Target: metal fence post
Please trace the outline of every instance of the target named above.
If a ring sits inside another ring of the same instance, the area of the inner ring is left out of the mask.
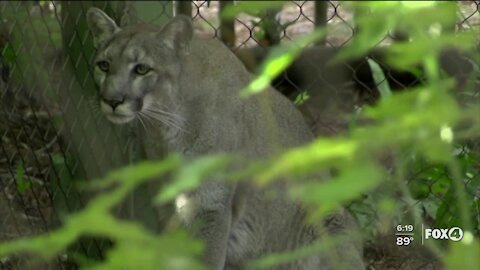
[[[220,40],[225,43],[228,47],[233,47],[235,44],[236,36],[235,38],[234,20],[221,18],[220,21]],[[234,1],[219,1],[220,6],[219,8],[220,14],[227,6],[231,5],[234,5]]]

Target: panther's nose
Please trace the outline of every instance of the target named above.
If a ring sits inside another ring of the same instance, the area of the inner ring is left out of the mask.
[[[122,99],[116,98],[110,98],[102,97],[103,102],[104,102],[112,107],[113,110],[125,101],[125,96],[123,96]]]

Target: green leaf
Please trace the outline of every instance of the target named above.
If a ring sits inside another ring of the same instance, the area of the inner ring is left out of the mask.
[[[31,188],[31,183],[25,177],[25,171],[24,166],[22,162],[19,162],[19,163],[16,168],[16,178],[17,190],[22,194],[24,193]]]
[[[270,9],[281,8],[288,1],[237,1],[234,5],[230,5],[225,8],[220,15],[221,18],[228,19],[233,19],[243,12],[255,16],[259,16],[265,11]]]
[[[389,52],[386,55],[386,62],[396,68],[403,69],[408,69],[420,63],[429,56],[437,56],[445,48],[457,48],[461,50],[467,50],[473,47],[479,34],[478,32],[472,31],[465,32],[446,34],[436,37],[424,37],[418,38],[414,41],[410,42],[396,42],[385,49]]]
[[[216,155],[212,156],[206,156],[198,159],[187,165],[182,167],[172,182],[162,189],[162,190],[157,196],[155,200],[158,203],[162,203],[174,199],[179,194],[183,192],[190,191],[197,187],[205,180],[210,177],[215,177],[218,173],[226,168],[230,164],[232,157],[225,155]]]
[[[10,43],[7,43],[5,47],[3,49],[2,53],[2,57],[7,60],[10,64],[14,64],[16,62],[16,58],[15,56],[16,54],[14,49]]]
[[[144,161],[134,165],[129,165],[117,170],[110,173],[103,179],[99,179],[88,182],[83,186],[93,189],[97,189],[104,188],[114,185],[112,184],[122,183],[130,185],[140,184],[142,182],[146,181],[151,180],[151,178],[157,177],[169,170],[171,170],[177,167],[181,164],[182,160],[179,155],[171,155],[163,161]]]
[[[319,218],[340,205],[356,198],[363,193],[373,190],[381,181],[383,177],[382,169],[376,165],[370,164],[356,164],[340,172],[338,176],[323,182],[313,182],[313,181],[296,186],[290,189],[293,197],[307,204],[314,206],[313,217]]]
[[[123,221],[118,219],[112,215],[111,208],[119,202],[140,183],[176,167],[179,162],[178,157],[174,156],[159,162],[145,162],[136,166],[132,166],[112,172],[108,177],[116,181],[117,186],[108,192],[102,194],[90,201],[86,208],[68,217],[63,227],[40,236],[36,236],[0,244],[0,257],[15,253],[25,252],[39,256],[44,259],[49,260],[64,250],[81,236],[106,237],[115,243],[108,252],[105,261],[92,265],[90,260],[86,269],[190,269],[201,270],[205,269],[198,259],[203,249],[203,245],[197,240],[190,239],[187,233],[180,231],[172,232],[162,235],[155,235],[136,223]]]
[[[273,48],[262,65],[258,76],[245,88],[240,93],[241,97],[247,97],[262,92],[270,85],[271,81],[290,65],[301,52],[306,47],[324,36],[326,33],[326,29],[319,29],[314,32],[300,38],[294,42],[286,45],[281,45]]]
[[[430,190],[428,184],[424,179],[415,179],[414,181],[410,181],[409,185],[412,195],[413,198],[418,200],[427,198],[429,196],[430,192]]]
[[[303,91],[297,95],[294,101],[294,104],[298,106],[303,104],[308,100],[310,99],[310,96],[307,91]]]
[[[386,97],[391,96],[392,93],[387,79],[386,78],[384,73],[379,64],[372,59],[368,57],[367,61],[371,70],[372,70],[372,75],[375,83],[379,91],[382,98]]]
[[[449,241],[450,247],[447,256],[442,256],[442,260],[444,261],[446,268],[450,270],[465,269],[479,269],[480,265],[480,256],[479,258],[480,250],[480,244],[477,238],[471,242],[463,241],[455,242]],[[465,234],[464,237],[465,240]]]
[[[345,241],[352,240],[347,238],[344,236],[336,236],[334,237],[326,237],[322,238],[322,241],[316,241],[310,244],[296,249],[292,251],[279,253],[274,253],[250,262],[248,269],[274,269],[274,266],[304,258],[310,255],[324,253],[328,254],[328,251],[333,249],[339,244]],[[340,261],[335,261],[337,262],[336,266],[340,269],[345,269],[341,266],[346,266]]]
[[[270,181],[277,177],[281,177],[295,175],[304,175],[310,172],[319,172],[323,168],[336,165],[349,160],[353,158],[358,147],[357,142],[352,140],[344,139],[338,138],[340,139],[318,139],[308,145],[289,150],[277,158],[261,172],[256,175],[256,180],[260,183],[265,183]]]
[[[364,55],[373,48],[375,47],[386,37],[390,30],[392,30],[394,23],[392,19],[387,17],[384,21],[379,21],[378,19],[371,17],[365,17],[360,19],[361,21],[358,23],[361,28],[359,34],[354,37],[351,42],[348,46],[341,49],[339,53],[335,57],[334,63],[337,63],[346,60],[346,59],[358,57]]]

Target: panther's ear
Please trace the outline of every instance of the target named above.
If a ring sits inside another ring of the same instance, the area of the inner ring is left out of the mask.
[[[103,43],[109,39],[112,35],[120,30],[120,29],[116,24],[113,19],[112,19],[105,13],[101,10],[92,6],[87,13],[87,22],[94,39],[94,45],[96,49]]]
[[[193,35],[193,26],[190,17],[183,15],[178,15],[163,27],[160,33],[160,37],[165,44],[176,51],[178,55],[185,55],[189,53],[189,44],[192,39]]]

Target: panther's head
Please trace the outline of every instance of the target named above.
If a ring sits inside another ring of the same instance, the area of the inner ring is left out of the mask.
[[[183,16],[177,16],[162,28],[147,24],[131,26],[121,28],[106,14],[98,8],[90,8],[87,14],[87,21],[93,36],[95,47],[97,51],[94,60],[94,78],[99,90],[98,95],[101,110],[111,122],[118,124],[126,123],[138,116],[148,115],[154,118],[163,112],[168,114],[168,110],[175,98],[175,92],[180,70],[180,58],[188,54],[188,46],[192,38],[193,30],[190,18]]]

